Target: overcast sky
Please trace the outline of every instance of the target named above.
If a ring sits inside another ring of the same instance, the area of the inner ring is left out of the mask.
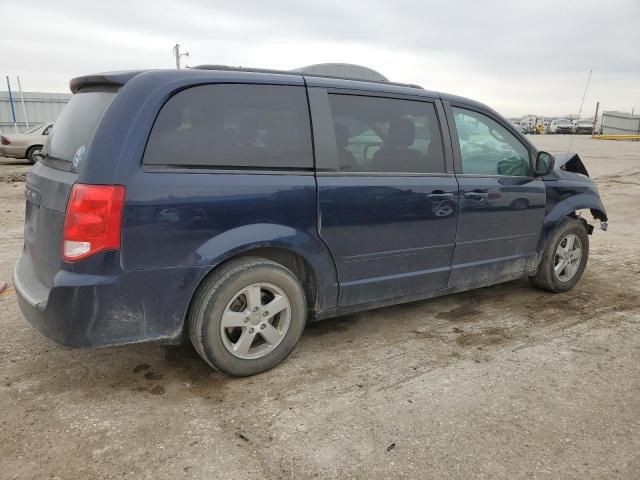
[[[593,73],[582,116],[592,114],[598,99],[605,110],[640,111],[640,0],[533,0],[529,1],[453,0],[434,2],[426,0],[315,0],[309,3],[302,0],[155,0],[111,0],[107,2],[49,0],[12,2],[0,0],[3,21],[0,28],[0,74],[21,77],[24,90],[66,92],[70,77],[107,70],[176,67],[171,48],[178,41],[190,55],[185,64],[194,65],[209,63],[288,69],[321,62],[344,62],[361,64],[376,69],[394,81],[417,83],[429,89],[463,95],[485,102],[508,117],[531,113],[560,116],[578,111],[590,68]]]

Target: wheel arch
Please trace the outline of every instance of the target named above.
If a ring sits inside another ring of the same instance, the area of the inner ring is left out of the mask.
[[[275,262],[282,265],[292,272],[300,282],[305,292],[308,307],[312,312],[317,308],[318,292],[318,281],[317,274],[307,259],[295,251],[279,246],[255,246],[227,258],[209,271],[203,278],[200,283],[201,285],[212,274],[219,269],[230,262],[246,257],[261,257]]]
[[[608,218],[598,197],[597,202],[589,199],[585,201],[569,201],[572,197],[562,202],[557,203],[546,215],[537,248],[538,252],[542,252],[548,240],[558,226],[568,217],[578,218],[577,211],[582,210],[589,210],[595,219],[605,222]],[[580,217],[590,235],[593,230],[593,226],[589,224],[586,219]]]
[[[184,320],[186,320],[195,295],[207,278],[230,261],[245,257],[263,257],[285,266],[297,277],[304,289],[310,315],[336,307],[338,300],[338,287],[337,274],[332,256],[325,245],[318,239],[304,232],[284,226],[268,224],[249,225],[234,229],[212,239],[200,248],[197,253],[203,263],[202,273],[196,281],[187,305]],[[188,322],[183,321],[183,332]]]

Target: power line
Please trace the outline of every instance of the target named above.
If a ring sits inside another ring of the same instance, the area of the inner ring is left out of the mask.
[[[580,118],[583,106],[589,86],[590,80],[592,74],[592,70],[590,70],[589,73],[585,89],[579,109],[578,116],[578,122]],[[567,154],[569,153],[572,145],[573,137],[575,134],[575,128],[573,128],[573,131],[571,136],[570,137],[570,142],[567,150]]]

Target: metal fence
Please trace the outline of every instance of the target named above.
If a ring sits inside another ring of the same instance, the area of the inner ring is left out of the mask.
[[[602,115],[602,119],[601,130],[603,135],[640,135],[640,115],[632,115],[627,113],[614,111],[605,111]]]
[[[20,132],[26,129],[28,120],[29,125],[32,126],[42,123],[55,121],[65,105],[71,99],[71,94],[61,93],[24,92],[24,110],[21,102],[20,93],[12,91],[13,101],[13,110],[15,114],[18,131]],[[8,91],[0,91],[0,133],[11,133],[15,131],[14,128],[13,117]],[[24,112],[26,109],[26,119]]]

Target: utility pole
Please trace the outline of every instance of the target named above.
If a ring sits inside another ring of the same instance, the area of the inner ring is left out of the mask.
[[[596,108],[593,122],[592,135],[596,134],[596,125],[598,116],[599,108],[599,100],[596,105]]]
[[[8,74],[6,77],[9,99],[9,101],[11,109],[14,130],[17,134],[18,131],[15,112],[14,107],[10,81]]]
[[[29,123],[26,109],[24,99],[23,91],[21,85],[20,78],[21,77],[17,76],[17,82],[22,106],[23,114],[27,129],[28,128],[30,127]]]
[[[176,64],[176,68],[179,69],[181,68],[180,61],[180,57],[184,56],[188,57],[190,52],[180,53],[180,44],[176,43],[173,48],[173,53],[175,57]]]

